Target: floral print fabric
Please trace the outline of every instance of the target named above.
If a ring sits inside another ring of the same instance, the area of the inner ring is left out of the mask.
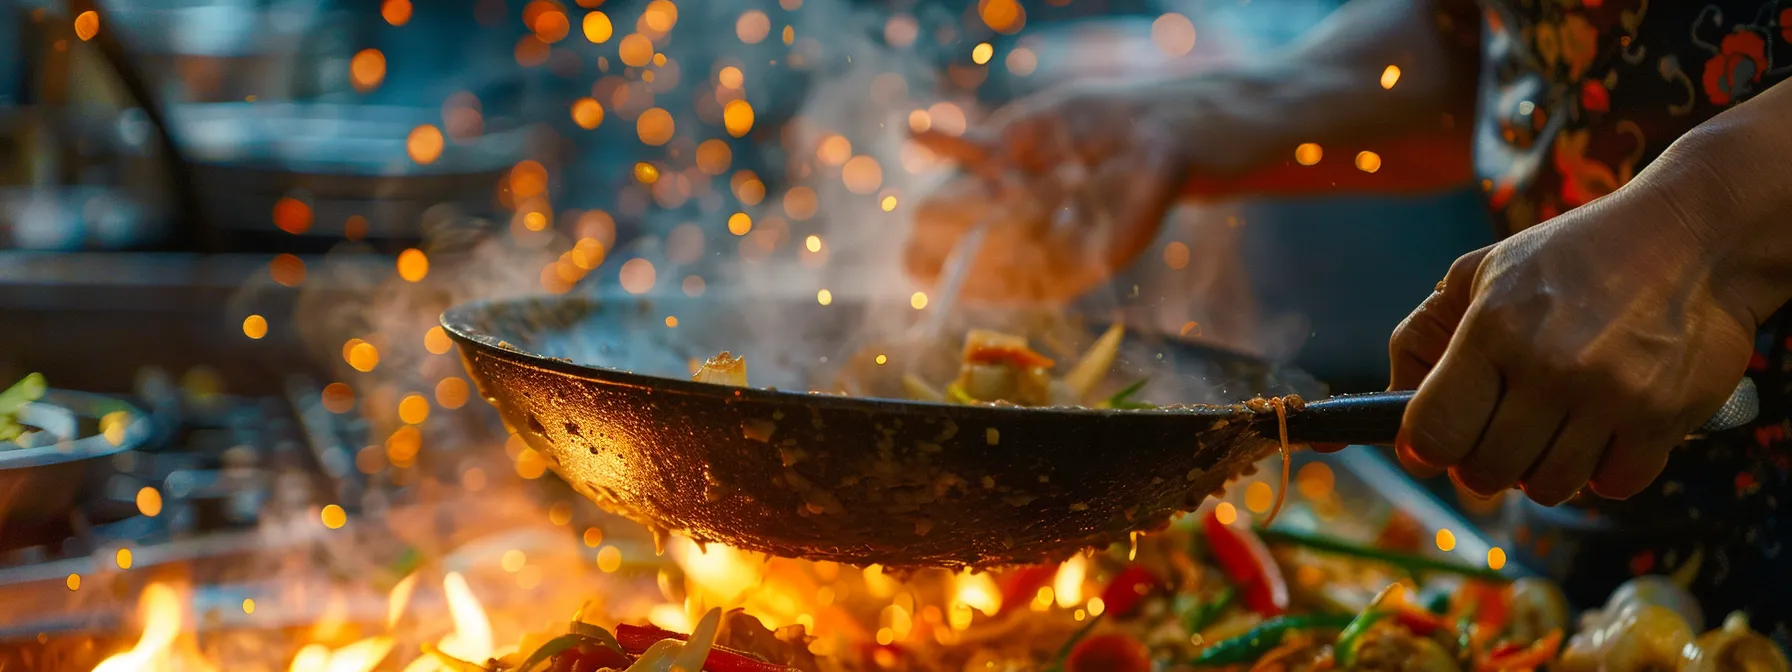
[[[1475,137],[1476,169],[1503,232],[1516,232],[1610,193],[1627,182],[1677,138],[1726,108],[1744,101],[1792,75],[1792,0],[1481,0],[1484,17],[1483,91]],[[1788,401],[1792,399],[1792,321],[1785,307],[1761,329],[1749,373],[1762,391],[1762,416],[1753,426],[1686,445],[1671,458],[1668,469],[1650,492],[1626,502],[1586,502],[1623,532],[1583,544],[1570,564],[1569,587],[1597,595],[1636,573],[1675,574],[1690,580],[1714,626],[1729,610],[1746,609],[1756,629],[1771,635],[1785,648],[1792,641],[1792,524],[1779,509],[1791,500]]]

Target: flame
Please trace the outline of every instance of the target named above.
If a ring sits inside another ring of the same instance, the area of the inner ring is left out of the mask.
[[[140,598],[139,611],[144,629],[139,641],[131,650],[108,657],[93,668],[93,672],[139,672],[163,670],[188,669],[187,666],[176,667],[170,652],[183,627],[183,606],[180,597],[173,588],[161,583],[153,583],[145,588]]]
[[[967,605],[987,615],[993,615],[999,611],[1002,603],[1000,590],[988,573],[973,574],[967,570],[957,576],[954,603]]]
[[[490,658],[494,652],[492,631],[487,614],[461,574],[450,571],[444,578],[444,589],[455,631],[439,640],[437,647],[442,653],[466,661],[484,661]],[[404,672],[430,672],[445,669],[436,658],[426,655],[407,665]]]
[[[674,543],[671,550],[674,560],[683,568],[691,583],[701,587],[716,603],[731,604],[749,590],[763,583],[765,576],[765,564],[763,556],[718,544],[707,544],[705,548],[698,548],[694,543]]]
[[[407,608],[419,577],[416,573],[412,573],[400,580],[389,593],[388,604],[387,626],[390,630],[395,627]]]
[[[320,644],[310,644],[300,650],[289,668],[289,672],[372,672],[393,648],[395,643],[391,637],[375,636],[366,638],[332,652],[327,647]]]
[[[1069,608],[1082,602],[1083,584],[1087,569],[1087,559],[1080,554],[1062,564],[1054,578],[1053,587],[1057,603],[1061,608]]]

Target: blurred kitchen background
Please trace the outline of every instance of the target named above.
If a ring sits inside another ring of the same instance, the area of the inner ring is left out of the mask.
[[[306,303],[369,295],[387,277],[447,272],[482,240],[504,237],[508,252],[479,256],[486,263],[520,267],[530,250],[544,253],[513,291],[565,291],[627,284],[626,261],[646,258],[653,291],[691,291],[691,283],[755,287],[725,268],[780,259],[848,267],[895,247],[859,244],[846,228],[899,237],[903,211],[942,167],[900,144],[900,119],[946,127],[970,125],[1004,102],[1073,77],[1164,68],[1209,69],[1283,45],[1322,19],[1338,0],[1050,0],[1043,2],[759,0],[690,3],[569,0],[0,0],[0,379],[42,370],[57,386],[124,393],[153,365],[175,376],[195,369],[236,391],[274,389],[294,369],[326,377],[344,364],[297,325]],[[1492,241],[1475,197],[1469,192],[1394,202],[1361,199],[1225,204],[1237,241],[1222,254],[1242,260],[1257,316],[1298,337],[1277,352],[1343,390],[1375,389],[1385,383],[1385,335],[1460,253]],[[1143,257],[1145,266],[1190,266],[1187,250]],[[1185,241],[1197,266],[1207,262],[1198,231]]]

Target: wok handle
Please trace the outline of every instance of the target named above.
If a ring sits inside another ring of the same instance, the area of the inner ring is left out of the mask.
[[[1288,417],[1289,441],[1299,443],[1336,443],[1366,445],[1391,445],[1397,435],[1408,403],[1414,396],[1414,391],[1393,391],[1339,396],[1307,403],[1303,410]],[[1747,425],[1755,419],[1759,411],[1758,391],[1752,379],[1744,377],[1719,411],[1694,433],[1699,434],[1719,432]]]

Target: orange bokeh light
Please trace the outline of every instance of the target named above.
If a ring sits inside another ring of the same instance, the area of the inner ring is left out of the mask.
[[[285,197],[277,201],[273,209],[273,219],[276,226],[287,233],[298,235],[307,231],[313,223],[313,214],[310,206],[297,198]]]
[[[366,92],[378,87],[383,80],[386,73],[387,65],[386,58],[380,50],[370,48],[358,52],[351,60],[351,81],[358,91]]]
[[[445,139],[440,129],[433,125],[425,124],[412,129],[406,141],[407,152],[412,160],[421,165],[428,165],[439,159],[445,147]]]

